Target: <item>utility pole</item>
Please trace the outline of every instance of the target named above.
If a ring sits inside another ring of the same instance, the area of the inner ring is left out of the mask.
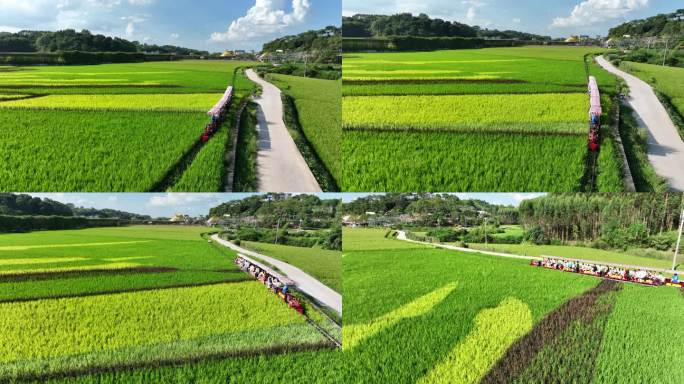
[[[275,244],[278,244],[278,234],[280,223],[280,218],[278,218],[276,230],[275,239]]]
[[[677,257],[679,252],[682,235],[682,233],[684,225],[684,208],[681,213],[680,218],[678,237],[677,241],[674,255],[673,259],[672,268],[673,272],[675,270]]]
[[[308,58],[308,54],[305,54],[304,58],[305,60],[304,76],[306,79],[307,75]]]
[[[484,220],[484,229],[485,237],[484,235],[485,241],[485,245],[489,244],[488,243],[487,236],[487,218],[485,215]]]

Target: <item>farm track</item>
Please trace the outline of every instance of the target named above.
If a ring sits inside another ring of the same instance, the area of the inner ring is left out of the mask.
[[[185,358],[165,359],[160,359],[156,361],[141,363],[134,363],[103,365],[98,366],[46,374],[30,374],[18,375],[14,377],[0,377],[0,384],[33,381],[42,382],[52,380],[76,378],[80,376],[91,375],[99,375],[146,368],[150,367],[157,368],[167,366],[174,366],[188,364],[201,363],[209,361],[218,361],[226,359],[243,357],[262,356],[281,355],[299,352],[328,350],[335,347],[329,340],[325,342],[309,343],[297,345],[283,346],[275,346],[263,348],[257,348],[221,353],[210,354],[199,356],[194,356]]]
[[[607,71],[624,79],[629,86],[630,92],[628,103],[636,113],[639,124],[648,130],[648,156],[649,160],[658,174],[667,179],[672,191],[684,191],[684,142],[679,135],[678,131],[665,108],[662,104],[649,84],[634,76],[618,69],[600,55],[596,61]]]
[[[257,118],[258,124],[257,169],[258,175],[259,191],[264,192],[322,192],[321,188],[289,133],[283,119],[283,106],[281,92],[277,87],[259,77],[253,70],[249,69],[245,72],[249,79],[262,87],[262,94],[253,100],[258,104]]]
[[[222,239],[217,235],[213,235],[212,240],[235,251],[258,259],[275,267],[284,275],[295,282],[298,289],[323,304],[334,310],[340,314],[342,313],[342,296],[313,277],[298,268],[277,259],[254,252],[236,245],[228,241]]]
[[[220,280],[205,282],[179,284],[175,284],[163,286],[127,289],[107,290],[86,293],[57,295],[31,298],[17,298],[4,300],[0,299],[0,304],[37,301],[44,300],[49,300],[69,298],[75,298],[97,296],[104,296],[127,293],[161,290],[179,288],[189,288],[224,284],[245,282],[253,280],[246,277],[240,277],[242,278]]]
[[[570,300],[546,316],[528,333],[512,345],[505,354],[490,370],[482,380],[482,384],[506,383],[519,376],[531,365],[537,355],[545,346],[550,344],[576,321],[591,323],[601,312],[608,313],[612,311],[614,300],[607,307],[602,307],[599,300],[622,288],[622,284],[614,281],[603,280],[600,284],[588,291]],[[599,351],[594,349],[593,353],[594,359]]]

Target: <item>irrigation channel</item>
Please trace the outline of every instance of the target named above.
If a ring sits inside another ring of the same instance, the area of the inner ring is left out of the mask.
[[[631,91],[627,102],[637,114],[637,120],[642,127],[648,130],[648,157],[657,174],[667,179],[672,191],[684,191],[684,144],[666,110],[660,102],[650,85],[637,77],[620,70],[614,66],[603,57],[599,55],[596,59],[599,65],[609,72],[620,77],[626,81]]]

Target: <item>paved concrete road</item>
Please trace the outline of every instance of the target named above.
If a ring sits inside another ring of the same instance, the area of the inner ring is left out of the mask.
[[[218,235],[213,235],[212,239],[220,244],[228,247],[242,254],[256,258],[274,266],[295,283],[298,289],[304,292],[324,305],[329,307],[341,315],[342,313],[342,296],[313,277],[309,275],[300,269],[282,261],[245,249],[230,242],[219,238]]]
[[[259,187],[259,192],[320,192],[321,189],[312,173],[289,133],[283,120],[283,108],[280,89],[260,78],[253,70],[249,68],[246,72],[249,79],[260,85],[263,89],[261,96],[254,98],[259,107],[257,112],[258,124],[258,149],[257,160]]]
[[[618,69],[602,57],[597,57],[597,62],[606,70],[624,79],[627,83],[630,89],[629,105],[636,111],[638,121],[641,126],[646,128],[648,132],[648,157],[657,174],[667,179],[672,190],[677,191],[684,191],[684,144],[667,112],[660,102],[649,84],[634,76]]]

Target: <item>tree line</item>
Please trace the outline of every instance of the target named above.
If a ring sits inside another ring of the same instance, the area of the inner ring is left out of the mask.
[[[320,30],[311,30],[295,35],[285,36],[263,44],[262,52],[273,54],[280,50],[289,54],[297,53],[308,54],[311,63],[325,63],[336,62],[342,51],[342,29],[334,26],[329,26]]]
[[[0,215],[11,216],[47,216],[110,219],[141,220],[151,220],[150,216],[110,209],[102,209],[78,207],[71,203],[66,204],[46,198],[35,197],[25,194],[0,193]]]
[[[625,35],[629,35],[633,37],[654,37],[667,35],[672,36],[680,36],[684,35],[684,9],[679,9],[671,14],[661,14],[644,19],[634,20],[621,24],[609,30],[609,37],[621,37]]]
[[[530,241],[539,242],[557,241],[564,242],[578,241],[583,242],[601,241],[612,247],[623,247],[631,245],[647,245],[649,238],[665,236],[667,232],[676,230],[679,223],[680,212],[684,207],[683,195],[678,193],[651,194],[647,193],[603,194],[555,194],[522,202],[519,208],[521,223],[528,232]]]
[[[457,37],[499,39],[537,40],[550,41],[551,37],[510,30],[502,31],[494,29],[483,29],[478,26],[471,26],[453,21],[449,21],[437,18],[434,19],[425,14],[414,15],[410,13],[402,13],[393,15],[368,15],[360,14],[349,17],[343,17],[342,34],[345,38],[361,38],[399,36],[432,37]]]
[[[169,45],[151,45],[134,41],[129,41],[121,38],[105,36],[100,34],[94,34],[85,29],[79,32],[72,29],[68,29],[53,32],[47,31],[21,31],[17,33],[0,32],[0,52],[49,53],[69,51],[94,52],[115,52],[136,53],[153,52],[163,54],[190,55],[208,55],[208,51],[202,51]]]
[[[444,226],[449,225],[472,226],[480,225],[486,219],[493,224],[514,224],[518,222],[518,212],[516,207],[492,204],[482,200],[472,199],[460,199],[457,195],[447,194],[435,194],[417,193],[413,194],[397,193],[386,194],[365,196],[345,204],[343,209],[345,215],[370,216],[382,215],[396,218],[405,215],[410,216],[415,224],[425,226]]]
[[[322,199],[313,195],[295,195],[276,193],[251,196],[244,199],[226,202],[210,209],[209,216],[236,220],[249,218],[257,225],[263,227],[275,227],[279,222],[281,226],[300,226],[308,228],[331,228],[340,226],[339,209],[341,201],[337,199]]]

